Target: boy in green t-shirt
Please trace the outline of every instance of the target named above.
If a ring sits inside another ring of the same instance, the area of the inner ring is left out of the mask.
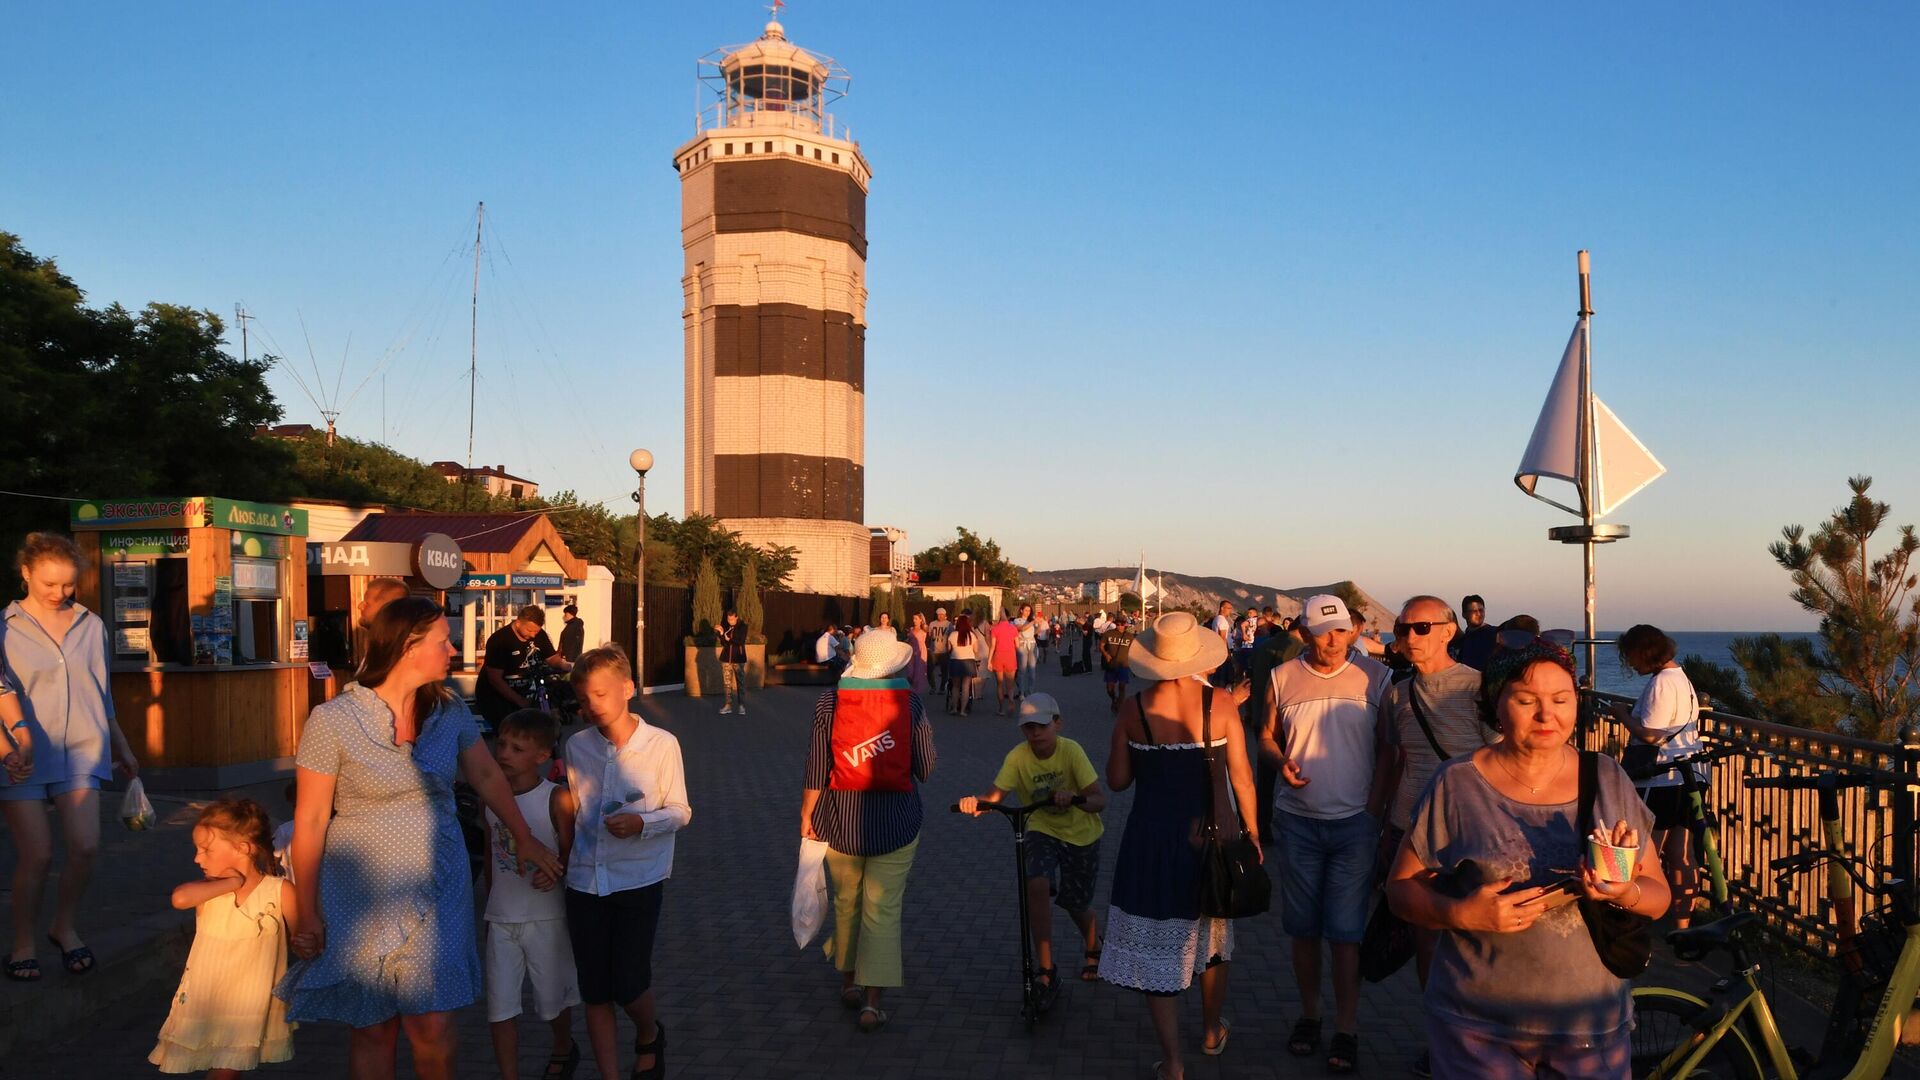
[[[1074,740],[1060,737],[1061,713],[1054,696],[1043,692],[1025,697],[1016,715],[1026,741],[1008,753],[992,786],[985,794],[960,799],[959,811],[975,816],[985,813],[978,803],[996,803],[1011,794],[1018,806],[1051,801],[1055,805],[1030,816],[1026,841],[1027,894],[1043,1002],[1049,1003],[1059,988],[1052,952],[1052,918],[1048,908],[1050,894],[1073,921],[1082,936],[1086,953],[1080,976],[1083,981],[1097,980],[1100,945],[1097,921],[1090,909],[1099,865],[1099,840],[1104,829],[1099,815],[1107,802],[1100,780],[1084,749]],[[1086,797],[1083,805],[1071,805],[1075,794]]]

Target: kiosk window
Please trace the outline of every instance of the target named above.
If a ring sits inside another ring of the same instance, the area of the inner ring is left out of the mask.
[[[272,663],[281,660],[278,644],[280,637],[280,564],[277,560],[235,557],[232,561],[234,600],[234,619],[233,658],[235,663]]]
[[[104,600],[101,615],[112,631],[113,660],[119,665],[145,666],[154,663],[192,663],[192,645],[188,603],[188,561],[185,557],[150,557],[112,560],[102,567]]]

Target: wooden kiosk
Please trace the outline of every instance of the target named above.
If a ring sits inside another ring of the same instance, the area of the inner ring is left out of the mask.
[[[316,679],[310,671],[305,510],[211,497],[97,500],[75,505],[70,522],[88,564],[78,581],[78,601],[99,614],[108,630],[112,688],[118,719],[142,765],[142,778],[155,787],[230,787],[289,772],[309,707],[332,696],[332,679]]]

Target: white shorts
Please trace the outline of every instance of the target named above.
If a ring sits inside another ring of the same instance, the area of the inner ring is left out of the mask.
[[[514,1019],[522,1013],[523,981],[531,980],[536,1014],[542,1020],[551,1020],[564,1009],[581,1003],[566,920],[560,918],[527,922],[488,921],[485,952],[488,1019],[491,1024]]]

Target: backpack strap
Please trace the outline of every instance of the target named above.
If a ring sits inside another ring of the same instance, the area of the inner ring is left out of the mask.
[[[1415,718],[1439,761],[1446,762],[1450,757],[1439,744],[1420,701],[1418,689],[1418,680],[1417,676],[1403,682]]]

